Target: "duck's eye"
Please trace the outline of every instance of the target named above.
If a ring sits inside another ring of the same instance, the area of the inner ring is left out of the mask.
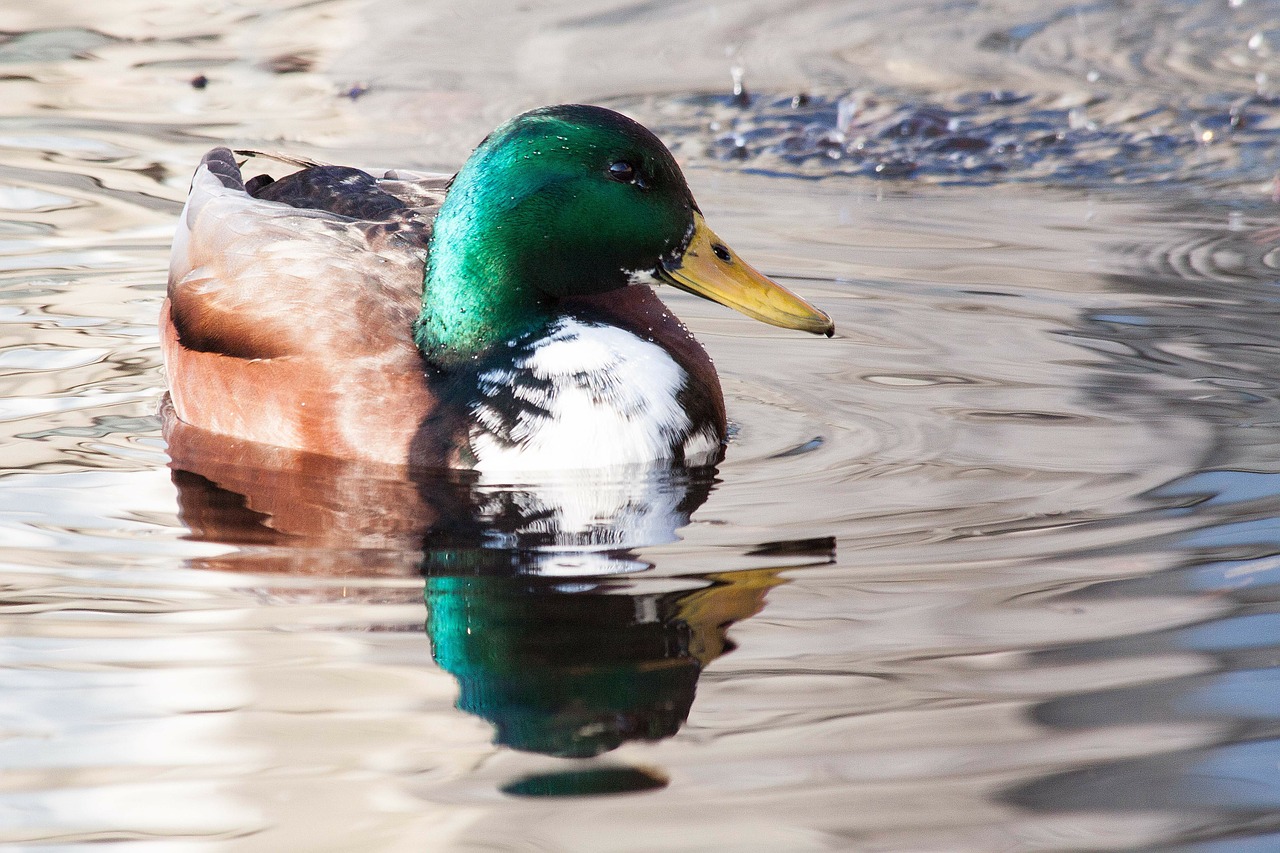
[[[624,161],[616,161],[610,165],[608,170],[611,177],[619,182],[630,183],[636,179],[636,169],[631,163]]]

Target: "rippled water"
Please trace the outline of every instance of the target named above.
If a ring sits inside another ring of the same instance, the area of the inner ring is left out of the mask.
[[[196,7],[120,0],[96,5],[51,2],[3,7],[0,15],[0,581],[0,843],[56,850],[109,841],[124,849],[987,850],[1187,849],[1249,851],[1280,847],[1280,536],[1279,237],[1275,193],[1280,5],[1264,2],[1001,3],[619,3],[215,2]],[[524,485],[418,478],[160,431],[162,377],[155,325],[173,222],[198,155],[216,140],[360,164],[452,168],[496,121],[528,105],[577,98],[614,104],[649,122],[677,149],[708,219],[741,253],[831,311],[841,332],[831,342],[772,329],[681,294],[665,294],[716,357],[737,434],[716,474],[655,472]]]

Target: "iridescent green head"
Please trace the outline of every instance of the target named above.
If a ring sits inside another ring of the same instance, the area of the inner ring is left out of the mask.
[[[557,314],[557,303],[564,298],[600,294],[656,277],[760,317],[760,313],[726,298],[690,264],[693,247],[711,240],[699,265],[723,265],[730,275],[750,275],[777,288],[737,259],[705,226],[685,179],[668,149],[645,127],[613,111],[596,106],[564,105],[533,110],[508,121],[484,140],[457,175],[435,222],[426,270],[423,311],[416,328],[416,342],[429,359],[441,365],[460,362],[496,344],[538,329]],[[831,323],[825,316],[800,301],[809,316],[820,315],[824,332]]]
[[[540,109],[518,116],[495,130],[477,149],[456,177],[434,226],[427,271],[423,314],[418,329],[418,343],[430,356],[466,355],[519,335],[546,321],[559,298],[602,293],[629,285],[632,271],[653,271],[662,256],[680,250],[693,230],[694,199],[670,152],[650,131],[620,114],[599,107],[570,105]]]

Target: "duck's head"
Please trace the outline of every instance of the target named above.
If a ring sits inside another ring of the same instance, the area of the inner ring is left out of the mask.
[[[771,324],[830,336],[835,328],[828,316],[746,264],[707,226],[673,156],[654,134],[621,114],[596,106],[564,105],[533,110],[506,122],[485,139],[456,176],[434,226],[426,275],[423,314],[417,329],[417,341],[427,355],[443,363],[459,360],[533,329],[555,313],[556,302],[567,298],[596,295],[638,284],[667,283]]]

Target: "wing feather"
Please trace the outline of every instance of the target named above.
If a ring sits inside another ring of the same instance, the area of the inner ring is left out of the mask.
[[[327,211],[253,198],[246,193],[238,169],[228,175],[229,150],[217,149],[205,158],[194,177],[189,197],[179,221],[170,268],[169,291],[173,321],[183,347],[247,359],[277,358],[309,352],[364,353],[387,346],[388,340],[369,330],[400,329],[394,340],[411,347],[409,329],[419,310],[426,238],[440,195],[433,186],[409,180],[380,181],[387,192],[406,202],[403,215],[385,222],[357,220]]]
[[[412,323],[419,312],[427,238],[441,194],[431,182],[405,178],[378,181],[379,189],[404,200],[404,208],[380,221],[357,220],[326,210],[254,198],[249,194],[231,151],[215,148],[198,167],[174,239],[167,299],[161,313],[162,340],[174,409],[180,420],[203,430],[265,444],[342,457],[397,464],[440,464],[413,447],[422,422],[436,404],[425,379],[423,359],[412,341]]]

